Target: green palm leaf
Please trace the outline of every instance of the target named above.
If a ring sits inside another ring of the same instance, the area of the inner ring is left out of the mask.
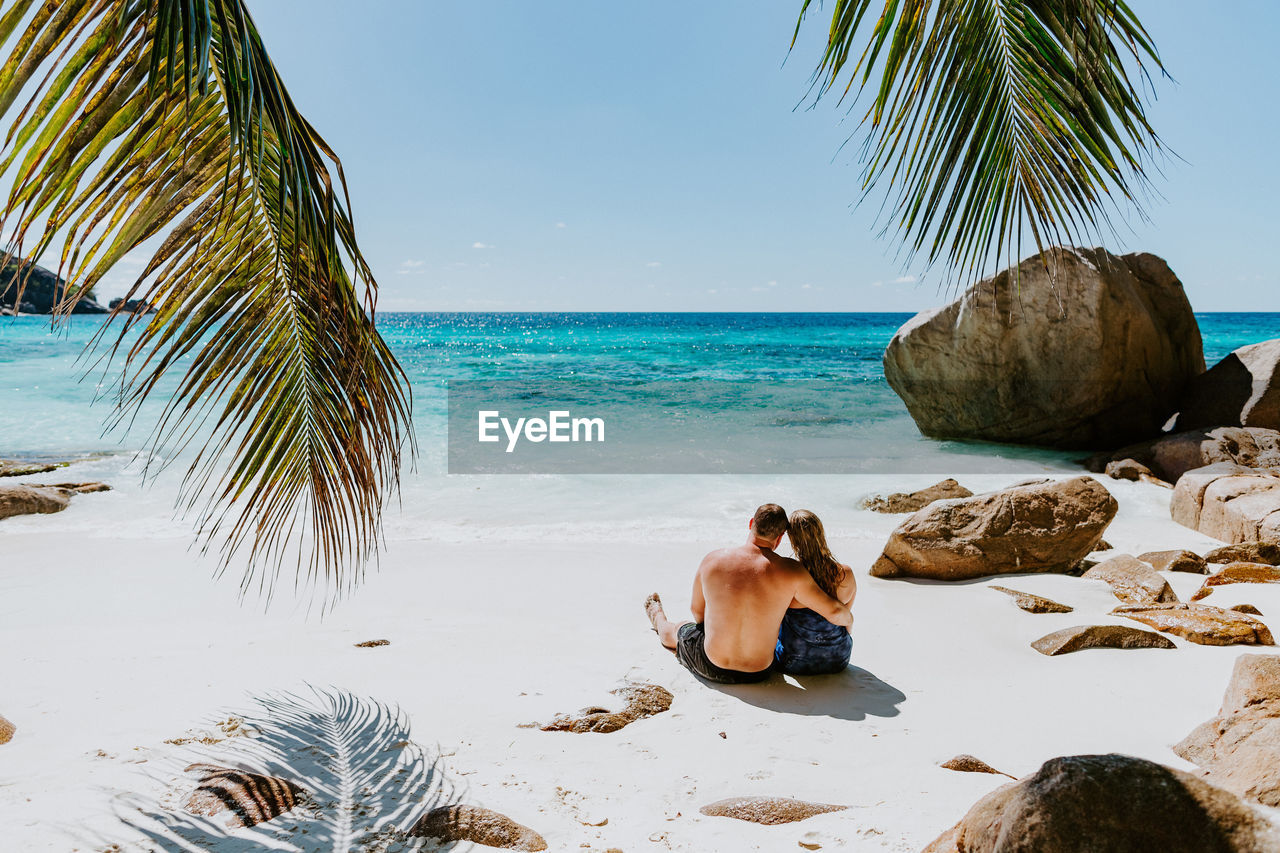
[[[1017,259],[1026,228],[1042,251],[1045,244],[1081,243],[1103,229],[1115,233],[1110,214],[1131,209],[1142,215],[1142,197],[1149,188],[1147,169],[1162,145],[1147,120],[1139,84],[1147,81],[1146,62],[1163,69],[1152,40],[1123,0],[885,0],[878,19],[871,20],[872,0],[835,0],[827,46],[814,75],[816,99],[845,82],[840,99],[872,89],[873,99],[861,121],[865,131],[863,192],[883,183],[886,220],[903,234],[907,258],[923,255],[929,266],[940,261],[975,278],[1010,252]],[[797,31],[814,2],[805,0]]]
[[[398,483],[401,453],[410,437],[410,402],[404,375],[372,323],[377,284],[357,245],[340,163],[292,102],[241,0],[11,0],[0,15],[0,41],[7,49],[0,71],[0,111],[10,123],[0,156],[0,173],[12,186],[0,226],[13,231],[12,252],[33,260],[61,245],[59,270],[70,282],[65,308],[95,285],[125,254],[146,242],[157,247],[128,294],[159,306],[155,316],[117,315],[95,341],[123,360],[118,419],[130,418],[167,376],[177,378],[151,439],[157,448],[194,450],[181,495],[182,508],[195,511],[204,547],[216,542],[225,568],[236,553],[246,557],[242,586],[270,593],[283,563],[295,562],[298,582],[324,579],[333,591],[348,589],[378,545],[382,503]]]

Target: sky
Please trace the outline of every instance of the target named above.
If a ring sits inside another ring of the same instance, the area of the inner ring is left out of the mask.
[[[490,0],[462,3],[433,0],[250,0],[249,6],[296,103],[342,157],[360,241],[380,283],[380,310],[673,310],[916,311],[947,301],[955,282],[900,262],[895,234],[877,237],[875,204],[858,205],[860,175],[856,144],[841,148],[857,124],[832,98],[811,106],[804,97],[827,32],[821,15],[808,20],[789,54],[800,0],[649,0],[637,4],[596,0]],[[1197,310],[1280,310],[1280,264],[1275,263],[1280,175],[1276,155],[1279,7],[1273,0],[1232,0],[1230,15],[1190,0],[1131,0],[1174,80],[1158,79],[1148,117],[1175,157],[1164,162],[1147,222],[1130,218],[1131,232],[1104,242],[1113,251],[1150,251],[1169,260]]]

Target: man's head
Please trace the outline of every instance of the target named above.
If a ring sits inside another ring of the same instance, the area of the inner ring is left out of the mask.
[[[788,528],[788,517],[786,511],[776,504],[766,503],[757,508],[751,520],[750,525],[753,535],[758,541],[771,543],[775,547]]]

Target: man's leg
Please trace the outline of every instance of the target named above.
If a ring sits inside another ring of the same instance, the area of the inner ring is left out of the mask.
[[[664,611],[658,594],[653,593],[645,601],[645,610],[648,617],[663,646],[673,651],[677,646],[679,628],[686,622],[677,623],[668,619]]]

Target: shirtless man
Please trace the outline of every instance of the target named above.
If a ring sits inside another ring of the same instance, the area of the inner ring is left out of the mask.
[[[853,624],[850,609],[822,591],[799,562],[774,553],[789,524],[784,510],[775,504],[759,506],[750,522],[747,542],[741,546],[713,551],[702,560],[694,580],[691,608],[696,622],[673,623],[666,616],[656,592],[645,601],[646,612],[664,647],[674,650],[680,662],[698,676],[720,683],[748,683],[762,681],[769,676],[783,616],[793,601],[820,614],[830,622],[848,629]]]

